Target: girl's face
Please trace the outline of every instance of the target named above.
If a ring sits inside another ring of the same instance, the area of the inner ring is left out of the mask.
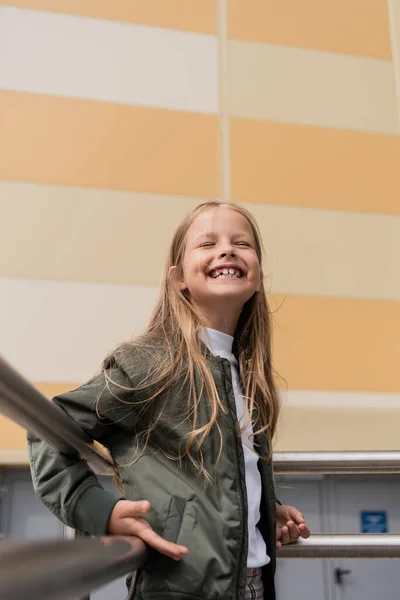
[[[200,308],[211,309],[223,300],[227,310],[231,307],[241,310],[246,301],[251,298],[260,285],[262,276],[259,260],[256,253],[254,238],[251,227],[246,218],[238,212],[228,207],[219,207],[207,210],[197,216],[187,232],[185,252],[183,262],[183,276],[179,283],[180,290],[188,290],[192,302]]]

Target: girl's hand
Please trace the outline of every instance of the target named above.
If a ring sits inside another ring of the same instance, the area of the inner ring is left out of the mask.
[[[310,531],[305,522],[303,514],[294,507],[286,505],[277,505],[276,508],[277,513],[276,536],[276,547],[279,551],[283,544],[288,544],[297,541],[299,537],[306,538],[310,537]]]
[[[149,546],[175,560],[179,561],[183,555],[188,554],[188,548],[165,540],[154,531],[148,522],[140,517],[150,512],[150,503],[147,501],[134,501],[120,500],[115,505],[108,521],[108,533],[118,535],[127,535],[136,536],[140,538]]]

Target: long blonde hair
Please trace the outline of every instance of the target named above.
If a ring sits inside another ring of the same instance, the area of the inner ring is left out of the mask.
[[[143,333],[132,341],[120,346],[117,354],[128,357],[133,347],[141,349],[151,358],[146,378],[133,390],[148,391],[145,402],[148,406],[175,382],[184,382],[188,387],[188,401],[186,418],[190,421],[190,432],[187,438],[185,454],[198,471],[210,479],[210,475],[204,467],[202,450],[203,444],[212,429],[216,427],[221,440],[220,453],[223,443],[219,420],[225,409],[220,400],[214,379],[202,349],[201,335],[202,319],[191,303],[189,291],[180,291],[169,276],[170,268],[174,266],[181,274],[188,230],[198,215],[208,210],[223,207],[236,211],[246,218],[252,230],[257,257],[262,264],[262,244],[258,227],[253,216],[244,208],[228,203],[214,201],[201,204],[188,214],[175,232],[168,253],[159,293],[149,324]],[[280,405],[274,377],[271,354],[271,343],[272,333],[271,314],[267,301],[263,283],[261,287],[244,305],[234,335],[234,345],[238,360],[240,375],[249,414],[257,416],[254,436],[265,433],[270,441],[275,433]],[[211,415],[209,423],[198,423],[199,404],[203,393],[207,396],[211,409]],[[110,356],[103,365],[106,378],[110,382],[109,370],[112,360]],[[200,391],[195,389],[196,374],[201,383]],[[151,352],[152,347],[162,347],[163,352]],[[145,442],[150,438],[151,424]]]

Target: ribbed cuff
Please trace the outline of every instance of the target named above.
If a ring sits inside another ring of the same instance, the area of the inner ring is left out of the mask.
[[[86,491],[77,503],[73,519],[76,528],[94,536],[101,536],[107,534],[107,526],[109,518],[114,507],[117,502],[125,497],[121,494],[113,493],[105,490],[101,487],[93,486]]]

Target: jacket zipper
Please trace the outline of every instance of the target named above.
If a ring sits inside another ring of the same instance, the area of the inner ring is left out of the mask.
[[[240,462],[239,455],[239,446],[237,438],[235,441],[235,454],[236,470],[240,491],[241,507],[240,505],[241,513],[241,519],[242,527],[240,547],[239,558],[240,556],[240,568],[237,569],[235,586],[236,590],[236,598],[239,600],[239,583],[241,575],[243,559],[243,551],[245,531],[245,524],[244,504],[245,506],[244,497],[244,491],[241,479],[240,467],[239,466]],[[235,433],[236,431],[236,424],[231,411],[228,393],[225,384],[225,373],[224,375],[224,385],[225,391],[228,401],[229,414]],[[233,391],[233,382],[231,381],[232,393]],[[229,373],[231,373],[230,368],[231,368],[229,363]],[[235,404],[235,413],[236,411],[236,402]],[[230,381],[231,377],[229,377]]]

